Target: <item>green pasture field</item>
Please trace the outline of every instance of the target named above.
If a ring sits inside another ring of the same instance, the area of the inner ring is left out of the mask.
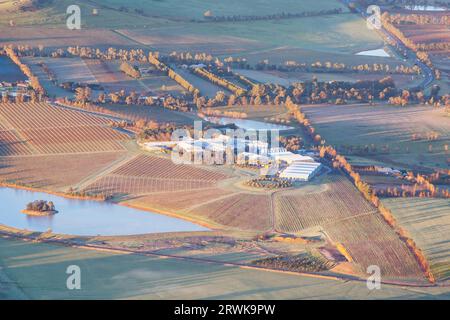
[[[16,1],[6,1],[0,2],[0,25],[8,25],[11,20],[18,26],[32,26],[65,27],[66,21],[66,10],[69,5],[79,5],[81,10],[81,22],[84,27],[100,28],[123,27],[150,26],[159,25],[168,21],[157,17],[146,17],[139,15],[134,12],[122,12],[114,8],[102,5],[98,16],[92,15],[92,9],[101,7],[91,1],[77,0],[54,0],[51,4],[34,11],[21,12],[11,3],[16,3]],[[101,1],[104,3],[108,1]]]
[[[73,4],[80,5],[83,24],[90,27],[97,27],[102,28],[124,26],[149,26],[164,23],[169,20],[173,22],[196,20],[203,20],[203,14],[208,10],[212,11],[213,15],[264,15],[285,12],[297,12],[325,10],[339,8],[348,11],[340,2],[333,0],[306,1],[286,0],[280,0],[275,2],[267,0],[254,0],[246,1],[232,0],[225,2],[216,0],[208,1],[189,0],[185,1],[177,0],[137,0],[124,2],[120,0],[105,0],[101,1],[93,0],[77,0],[73,1],[65,0],[54,1],[35,11],[20,12],[15,0],[2,0],[0,4],[0,12],[9,13],[0,17],[0,24],[9,24],[9,20],[14,20],[16,24],[37,25],[57,25],[65,23],[65,13],[68,6]],[[98,11],[98,16],[93,16],[92,11],[95,7]]]
[[[75,1],[64,0],[53,2],[50,6],[31,12],[20,12],[16,9],[7,8],[7,3],[0,6],[0,12],[6,12],[0,18],[0,24],[7,25],[12,19],[18,27],[23,25],[65,27],[65,11],[69,4],[78,4],[81,8],[82,27],[107,29],[134,28],[144,28],[143,33],[150,38],[153,33],[164,33],[169,37],[166,42],[170,42],[170,36],[187,36],[191,35],[204,36],[231,36],[258,43],[266,49],[282,46],[303,47],[313,50],[319,50],[348,53],[369,48],[376,48],[383,43],[375,32],[368,30],[363,20],[356,15],[348,13],[315,17],[281,20],[210,23],[199,23],[189,21],[196,17],[203,19],[203,12],[209,9],[218,14],[263,15],[281,11],[292,12],[312,11],[342,7],[340,3],[334,0],[304,1],[287,0],[277,1],[260,0],[223,2],[216,0],[207,2],[194,0],[183,1],[179,0],[153,0],[128,2],[124,5],[123,1],[113,0],[101,1],[87,1],[81,0]],[[135,12],[135,8],[149,11],[143,16]],[[98,8],[99,12],[98,16],[92,16],[92,8]],[[128,8],[128,12],[118,10],[122,6]],[[249,46],[248,51],[253,51],[253,46]]]
[[[108,0],[102,1],[94,0],[89,2],[117,9],[121,7],[125,7],[132,11],[135,9],[141,9],[147,15],[164,17],[179,20],[203,19],[203,14],[209,9],[214,16],[231,15],[265,15],[284,12],[297,12],[327,10],[337,8],[341,8],[345,11],[349,11],[346,7],[338,1],[332,0],[320,0],[316,1],[296,0],[279,0],[275,1],[267,0],[251,0],[247,1],[233,0],[224,1],[216,0],[201,1],[195,0],[137,0],[126,2],[119,0]]]
[[[423,288],[419,291],[395,286],[383,285],[381,290],[368,291],[365,282],[338,281],[256,270],[245,269],[229,266],[169,258],[163,259],[141,255],[117,254],[47,244],[35,243],[0,238],[0,279],[9,279],[7,283],[0,282],[2,299],[24,298],[39,299],[222,299],[317,299],[353,298],[358,299],[392,298],[411,299],[417,298],[428,299],[448,299],[449,295],[445,288]],[[78,265],[81,270],[81,290],[68,290],[66,286],[67,277],[66,270],[69,265]]]
[[[211,37],[222,37],[224,42],[231,41],[225,37],[233,37],[236,43],[230,49],[231,53],[236,52],[248,55],[256,55],[273,50],[277,51],[292,48],[303,48],[310,50],[348,54],[352,54],[369,48],[374,49],[384,46],[382,40],[377,34],[366,27],[365,23],[360,17],[350,14],[335,15],[282,20],[239,22],[197,23],[181,22],[171,25],[133,31],[129,37],[143,44],[148,44],[158,49],[168,43],[173,44],[173,50],[184,50],[188,44],[192,51],[204,49],[201,45],[205,42],[216,43]]]

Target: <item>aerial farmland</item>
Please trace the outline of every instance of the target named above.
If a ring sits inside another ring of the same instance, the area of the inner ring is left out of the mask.
[[[0,299],[151,299],[258,299],[450,299],[449,198],[450,194],[449,3],[443,0],[410,8],[405,0],[395,4],[388,1],[283,0],[277,1],[114,0],[38,1],[0,1]],[[381,10],[376,26],[368,24],[367,6],[374,5]]]

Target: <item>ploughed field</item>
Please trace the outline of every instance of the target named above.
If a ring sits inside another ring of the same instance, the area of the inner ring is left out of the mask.
[[[352,259],[361,269],[363,275],[369,266],[374,265],[379,267],[384,280],[393,281],[399,280],[410,281],[416,283],[425,283],[426,281],[415,257],[413,254],[395,232],[383,219],[379,213],[370,213],[330,222],[324,225],[324,230],[333,242],[342,244]]]
[[[244,190],[223,182],[207,188],[199,187],[195,190],[181,190],[184,186],[167,191],[161,183],[159,188],[147,189],[147,193],[128,198],[127,204],[144,208],[172,213],[185,218],[203,223],[215,228],[248,231],[267,232],[274,231],[299,235],[318,229],[332,245],[340,245],[348,254],[350,261],[356,265],[355,271],[361,275],[365,274],[367,267],[371,265],[379,265],[386,281],[403,281],[413,283],[426,283],[425,278],[414,256],[392,228],[386,223],[377,209],[364,199],[357,189],[344,176],[334,173],[320,181],[291,190],[281,190],[273,192]],[[138,175],[130,164],[116,170],[114,174],[120,174],[122,184],[120,191],[136,192],[133,190],[126,190],[126,183],[131,175]],[[100,189],[107,187],[109,180],[101,180],[95,184]],[[159,176],[165,176],[167,180],[175,178],[163,169]],[[144,176],[155,170],[153,165],[148,170],[141,169]],[[144,163],[141,168],[146,167]]]
[[[418,45],[424,44],[427,45],[447,43],[447,45],[450,41],[450,34],[448,25],[440,24],[427,24],[423,25],[413,24],[401,24],[397,26],[405,36],[413,42]],[[450,65],[448,57],[449,55],[449,51],[435,46],[427,48],[427,52],[435,68],[439,70],[441,74],[440,80],[434,82],[441,87],[441,94],[449,93],[450,88]],[[433,13],[433,16],[439,17],[446,14]]]
[[[274,202],[275,206],[275,226],[277,230],[290,233],[299,233],[310,228],[319,227],[331,243],[341,245],[359,268],[359,272],[363,273],[371,265],[376,265],[380,267],[385,280],[392,280],[401,279],[405,281],[421,282],[424,280],[422,272],[413,255],[391,227],[384,221],[377,209],[364,199],[357,189],[345,177],[338,175],[330,175],[327,179],[325,188],[318,190],[309,190],[303,193],[301,189],[276,194]]]
[[[85,188],[85,191],[92,193],[101,193],[105,192],[117,196],[146,194],[154,192],[161,192],[202,189],[214,187],[219,181],[230,177],[225,174],[191,165],[174,164],[170,158],[162,158],[153,156],[139,155],[128,161],[107,175],[101,177]]]
[[[122,144],[130,137],[109,127],[107,119],[75,110],[52,106],[44,103],[27,103],[23,104],[7,104],[0,108],[1,132],[12,134],[9,141],[1,141],[1,147],[9,152],[0,157],[2,178],[9,182],[17,182],[45,189],[67,190],[69,186],[75,186],[77,190],[95,194],[112,194],[117,201],[126,200],[127,204],[161,211],[221,229],[258,232],[275,231],[293,233],[301,233],[311,228],[321,228],[329,242],[343,246],[362,275],[368,265],[379,265],[387,280],[400,280],[418,282],[425,281],[415,259],[406,246],[372,206],[366,202],[356,188],[342,176],[335,174],[303,186],[296,190],[264,191],[238,187],[238,182],[245,178],[239,169],[175,164],[169,157],[151,155],[138,151],[127,151]],[[27,155],[11,147],[15,142],[25,148]]]
[[[327,222],[330,222],[363,214],[373,213],[377,210],[372,206],[361,196],[355,193],[355,188],[348,179],[339,175],[332,175],[326,185],[325,190],[319,190],[306,193],[302,193],[301,189],[276,194],[274,203],[277,216],[277,222],[276,226],[280,231],[289,232],[297,232],[307,228],[322,225]]]
[[[171,123],[179,125],[193,125],[195,120],[200,121],[202,120],[196,115],[192,113],[188,113],[175,111],[170,110],[163,107],[157,106],[126,105],[114,104],[103,104],[102,108],[106,109],[124,118],[132,121],[136,121],[140,119],[143,119],[148,122],[153,121],[160,123]]]
[[[0,120],[2,126],[0,146],[1,156],[12,156],[34,154],[62,154],[92,152],[121,151],[125,150],[121,143],[129,139],[127,135],[107,126],[108,120],[104,118],[96,117],[82,112],[55,107],[45,103],[2,104],[0,111]]]
[[[17,156],[11,157],[0,157],[0,176],[3,181],[13,182],[41,189],[56,190],[66,191],[71,186],[76,184],[85,178],[95,173],[111,163],[120,159],[124,156],[124,152],[104,152],[100,153],[91,153],[44,155]]]
[[[100,85],[108,92],[117,92],[123,90],[126,92],[138,91],[151,93],[152,95],[167,94],[178,95],[185,90],[173,80],[166,75],[153,73],[142,74],[140,79],[135,79],[120,71],[121,62],[117,61],[105,61],[98,59],[84,59],[83,61],[85,65],[90,71]],[[148,67],[151,65],[143,65],[143,67]]]
[[[394,198],[382,199],[383,204],[390,209],[402,227],[404,227],[424,253],[430,264],[431,269],[436,278],[442,281],[450,281],[450,275],[450,199],[444,199],[416,198],[413,199]]]
[[[0,173],[3,181],[41,188],[58,189],[65,189],[113,162],[118,160],[125,155],[124,143],[130,140],[129,136],[108,126],[109,120],[78,111],[57,107],[44,103],[30,103],[18,103],[2,104],[0,111]]]
[[[450,42],[450,36],[448,30],[448,26],[441,24],[421,25],[409,24],[399,25],[399,28],[404,34],[407,38],[411,39],[414,43],[419,44],[425,43],[426,44],[430,43],[443,42]]]

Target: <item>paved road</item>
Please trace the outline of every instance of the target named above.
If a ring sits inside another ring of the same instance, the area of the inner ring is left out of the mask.
[[[400,55],[404,56],[408,60],[412,63],[416,64],[421,70],[421,72],[424,76],[422,83],[418,87],[425,89],[432,84],[435,79],[433,70],[428,66],[418,59],[415,52],[405,46],[400,39],[390,33],[382,27],[379,31],[387,38],[394,40],[396,43],[397,49]],[[355,9],[362,17],[365,21],[370,15],[366,13],[366,11],[356,6]],[[352,1],[350,0],[338,0],[348,6]]]

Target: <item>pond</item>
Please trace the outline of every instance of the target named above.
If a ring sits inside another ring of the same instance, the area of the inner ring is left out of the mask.
[[[382,48],[380,49],[379,49],[363,51],[356,53],[356,55],[370,56],[383,57],[390,57],[390,55]]]
[[[33,231],[46,231],[50,229],[55,233],[85,236],[101,235],[106,236],[143,234],[148,233],[189,231],[203,231],[208,229],[184,220],[123,206],[109,202],[71,199],[45,193],[2,187],[0,191],[0,224],[17,228]],[[53,202],[58,213],[52,216],[31,216],[21,213],[28,203],[35,200],[44,200]]]
[[[0,81],[13,82],[21,81],[25,81],[27,78],[21,71],[19,67],[15,64],[12,61],[9,57],[5,56],[0,56]]]
[[[446,11],[447,9],[443,7],[439,7],[430,5],[408,5],[404,7],[406,8],[404,9],[415,11]]]
[[[283,125],[268,123],[260,121],[251,120],[245,119],[239,119],[224,117],[205,117],[205,120],[213,123],[222,125],[235,124],[239,128],[246,130],[261,130],[259,131],[267,130],[277,130],[281,131],[294,129],[295,128]]]

